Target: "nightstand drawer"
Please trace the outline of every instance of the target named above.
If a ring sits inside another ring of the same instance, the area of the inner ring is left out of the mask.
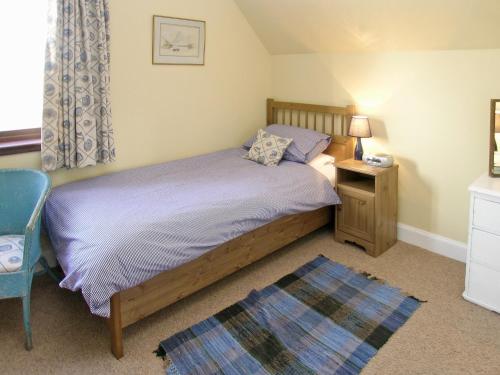
[[[375,228],[374,213],[374,195],[371,193],[341,185],[338,185],[338,194],[343,204],[337,207],[337,229],[344,232],[370,242],[374,242],[374,232]]]
[[[471,236],[471,261],[487,266],[500,272],[500,236],[495,235],[476,229],[472,229]]]
[[[475,198],[474,202],[473,221],[473,226],[487,231],[496,234],[500,235],[500,203],[480,198]]]
[[[466,291],[466,295],[476,303],[479,303],[488,308],[493,309],[496,311],[500,311],[500,273],[484,266],[474,263],[469,263],[469,272],[468,283]]]

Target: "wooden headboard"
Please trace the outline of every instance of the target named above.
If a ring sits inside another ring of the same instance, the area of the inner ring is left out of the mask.
[[[274,101],[274,99],[267,99],[267,125],[276,124],[281,124],[306,128],[318,131],[332,136],[332,142],[328,148],[324,152],[335,157],[336,161],[348,159],[353,157],[354,145],[354,138],[348,136],[348,129],[351,118],[355,113],[355,106],[351,105],[344,107],[340,107],[310,104]]]

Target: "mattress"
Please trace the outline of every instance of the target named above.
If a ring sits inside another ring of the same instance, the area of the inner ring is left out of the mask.
[[[228,241],[284,216],[304,212],[339,203],[339,199],[327,178],[308,165],[283,160],[278,167],[266,167],[241,157],[246,151],[242,149],[229,149],[209,154],[121,172],[60,186],[54,189],[47,200],[44,212],[44,222],[58,260],[65,274],[60,286],[75,291],[81,291],[93,314],[109,318],[110,310],[110,297],[117,292],[133,287],[167,270],[172,269],[192,260]]]

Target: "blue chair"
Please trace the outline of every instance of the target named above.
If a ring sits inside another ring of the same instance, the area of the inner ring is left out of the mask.
[[[48,175],[37,170],[21,169],[6,169],[0,171],[0,299],[11,298],[22,298],[23,308],[23,318],[25,333],[25,350],[32,350],[32,338],[30,318],[30,300],[31,286],[36,264],[42,259],[41,263],[47,270],[47,263],[41,258],[40,233],[41,212],[51,187],[51,182]]]

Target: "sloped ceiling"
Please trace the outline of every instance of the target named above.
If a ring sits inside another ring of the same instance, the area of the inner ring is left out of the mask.
[[[500,0],[235,0],[242,11],[271,54],[282,54],[347,51],[432,50],[461,49],[479,49],[500,48]]]

